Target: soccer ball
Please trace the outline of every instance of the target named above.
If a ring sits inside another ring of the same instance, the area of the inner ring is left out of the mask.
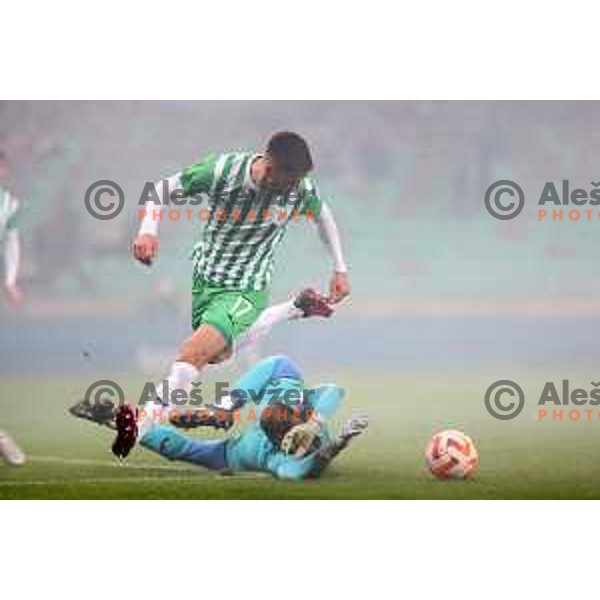
[[[427,447],[425,454],[429,470],[436,477],[440,479],[465,479],[470,477],[477,471],[479,464],[478,453],[471,439],[465,434],[456,430],[446,430],[433,435]]]

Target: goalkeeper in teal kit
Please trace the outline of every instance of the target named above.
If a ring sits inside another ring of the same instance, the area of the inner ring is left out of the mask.
[[[240,378],[232,387],[229,397],[225,399],[220,410],[231,413],[249,405],[257,417],[241,434],[222,440],[201,440],[187,436],[175,428],[153,421],[151,408],[138,411],[131,404],[114,411],[117,436],[112,448],[114,454],[121,458],[127,456],[136,442],[168,459],[188,462],[213,470],[232,473],[248,471],[269,473],[278,478],[298,480],[320,476],[325,468],[349,443],[351,439],[364,432],[368,426],[367,416],[356,416],[345,423],[336,437],[331,435],[327,422],[339,408],[345,392],[336,385],[325,385],[307,389],[300,372],[291,360],[284,356],[274,356],[260,362]],[[210,421],[196,421],[188,418],[178,422],[179,426],[208,425]]]

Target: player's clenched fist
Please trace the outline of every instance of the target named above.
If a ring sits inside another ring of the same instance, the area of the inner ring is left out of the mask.
[[[8,299],[12,306],[16,307],[20,306],[23,302],[23,294],[19,288],[15,285],[7,285],[5,288],[5,292]]]
[[[348,277],[345,272],[335,272],[330,282],[330,288],[329,301],[334,304],[338,303],[345,298],[350,295],[350,286]]]
[[[148,266],[154,261],[158,254],[159,246],[159,239],[156,235],[148,234],[141,234],[133,241],[133,254],[136,260]]]

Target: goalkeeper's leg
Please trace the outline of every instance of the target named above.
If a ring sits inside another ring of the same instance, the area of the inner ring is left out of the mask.
[[[241,376],[231,387],[232,392],[238,390],[245,393],[245,398],[249,398],[251,390],[255,395],[259,393],[270,384],[273,380],[286,378],[295,380],[301,384],[303,380],[303,377],[298,366],[288,357],[284,355],[276,355],[267,358],[261,361]],[[231,397],[227,397],[222,400],[221,407],[226,410],[240,408],[242,404],[239,400]]]
[[[171,424],[179,428],[191,428],[205,426],[213,427],[217,426],[227,429],[233,424],[233,412],[243,407],[250,395],[251,390],[256,396],[275,379],[290,378],[302,383],[302,376],[298,367],[290,358],[284,355],[276,355],[262,360],[251,369],[245,373],[231,386],[231,391],[244,391],[246,400],[230,396],[223,397],[218,404],[204,405],[204,411],[209,411],[214,415],[207,419],[200,411],[190,414],[179,414],[172,417]],[[222,412],[226,415],[226,419],[217,419]]]
[[[222,471],[227,469],[225,450],[227,440],[198,440],[190,438],[167,426],[151,426],[140,439],[140,444],[146,448],[151,450],[170,460],[184,461],[210,469]]]

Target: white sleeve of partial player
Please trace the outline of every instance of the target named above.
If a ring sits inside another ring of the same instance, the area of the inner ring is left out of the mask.
[[[329,252],[333,260],[335,271],[344,273],[347,272],[347,266],[344,260],[339,231],[335,222],[332,211],[326,203],[323,203],[320,215],[316,222],[318,232],[319,236]]]
[[[149,234],[157,236],[159,227],[160,219],[158,216],[160,210],[164,210],[167,205],[167,199],[174,190],[181,189],[181,171],[172,176],[161,180],[153,184],[156,191],[156,196],[161,201],[159,206],[150,198],[144,204],[142,210],[146,211],[145,215],[142,220],[139,231],[139,235],[145,234]]]
[[[20,241],[18,229],[11,229],[6,232],[5,249],[5,285],[8,287],[13,287],[16,285],[19,272],[20,260]]]

